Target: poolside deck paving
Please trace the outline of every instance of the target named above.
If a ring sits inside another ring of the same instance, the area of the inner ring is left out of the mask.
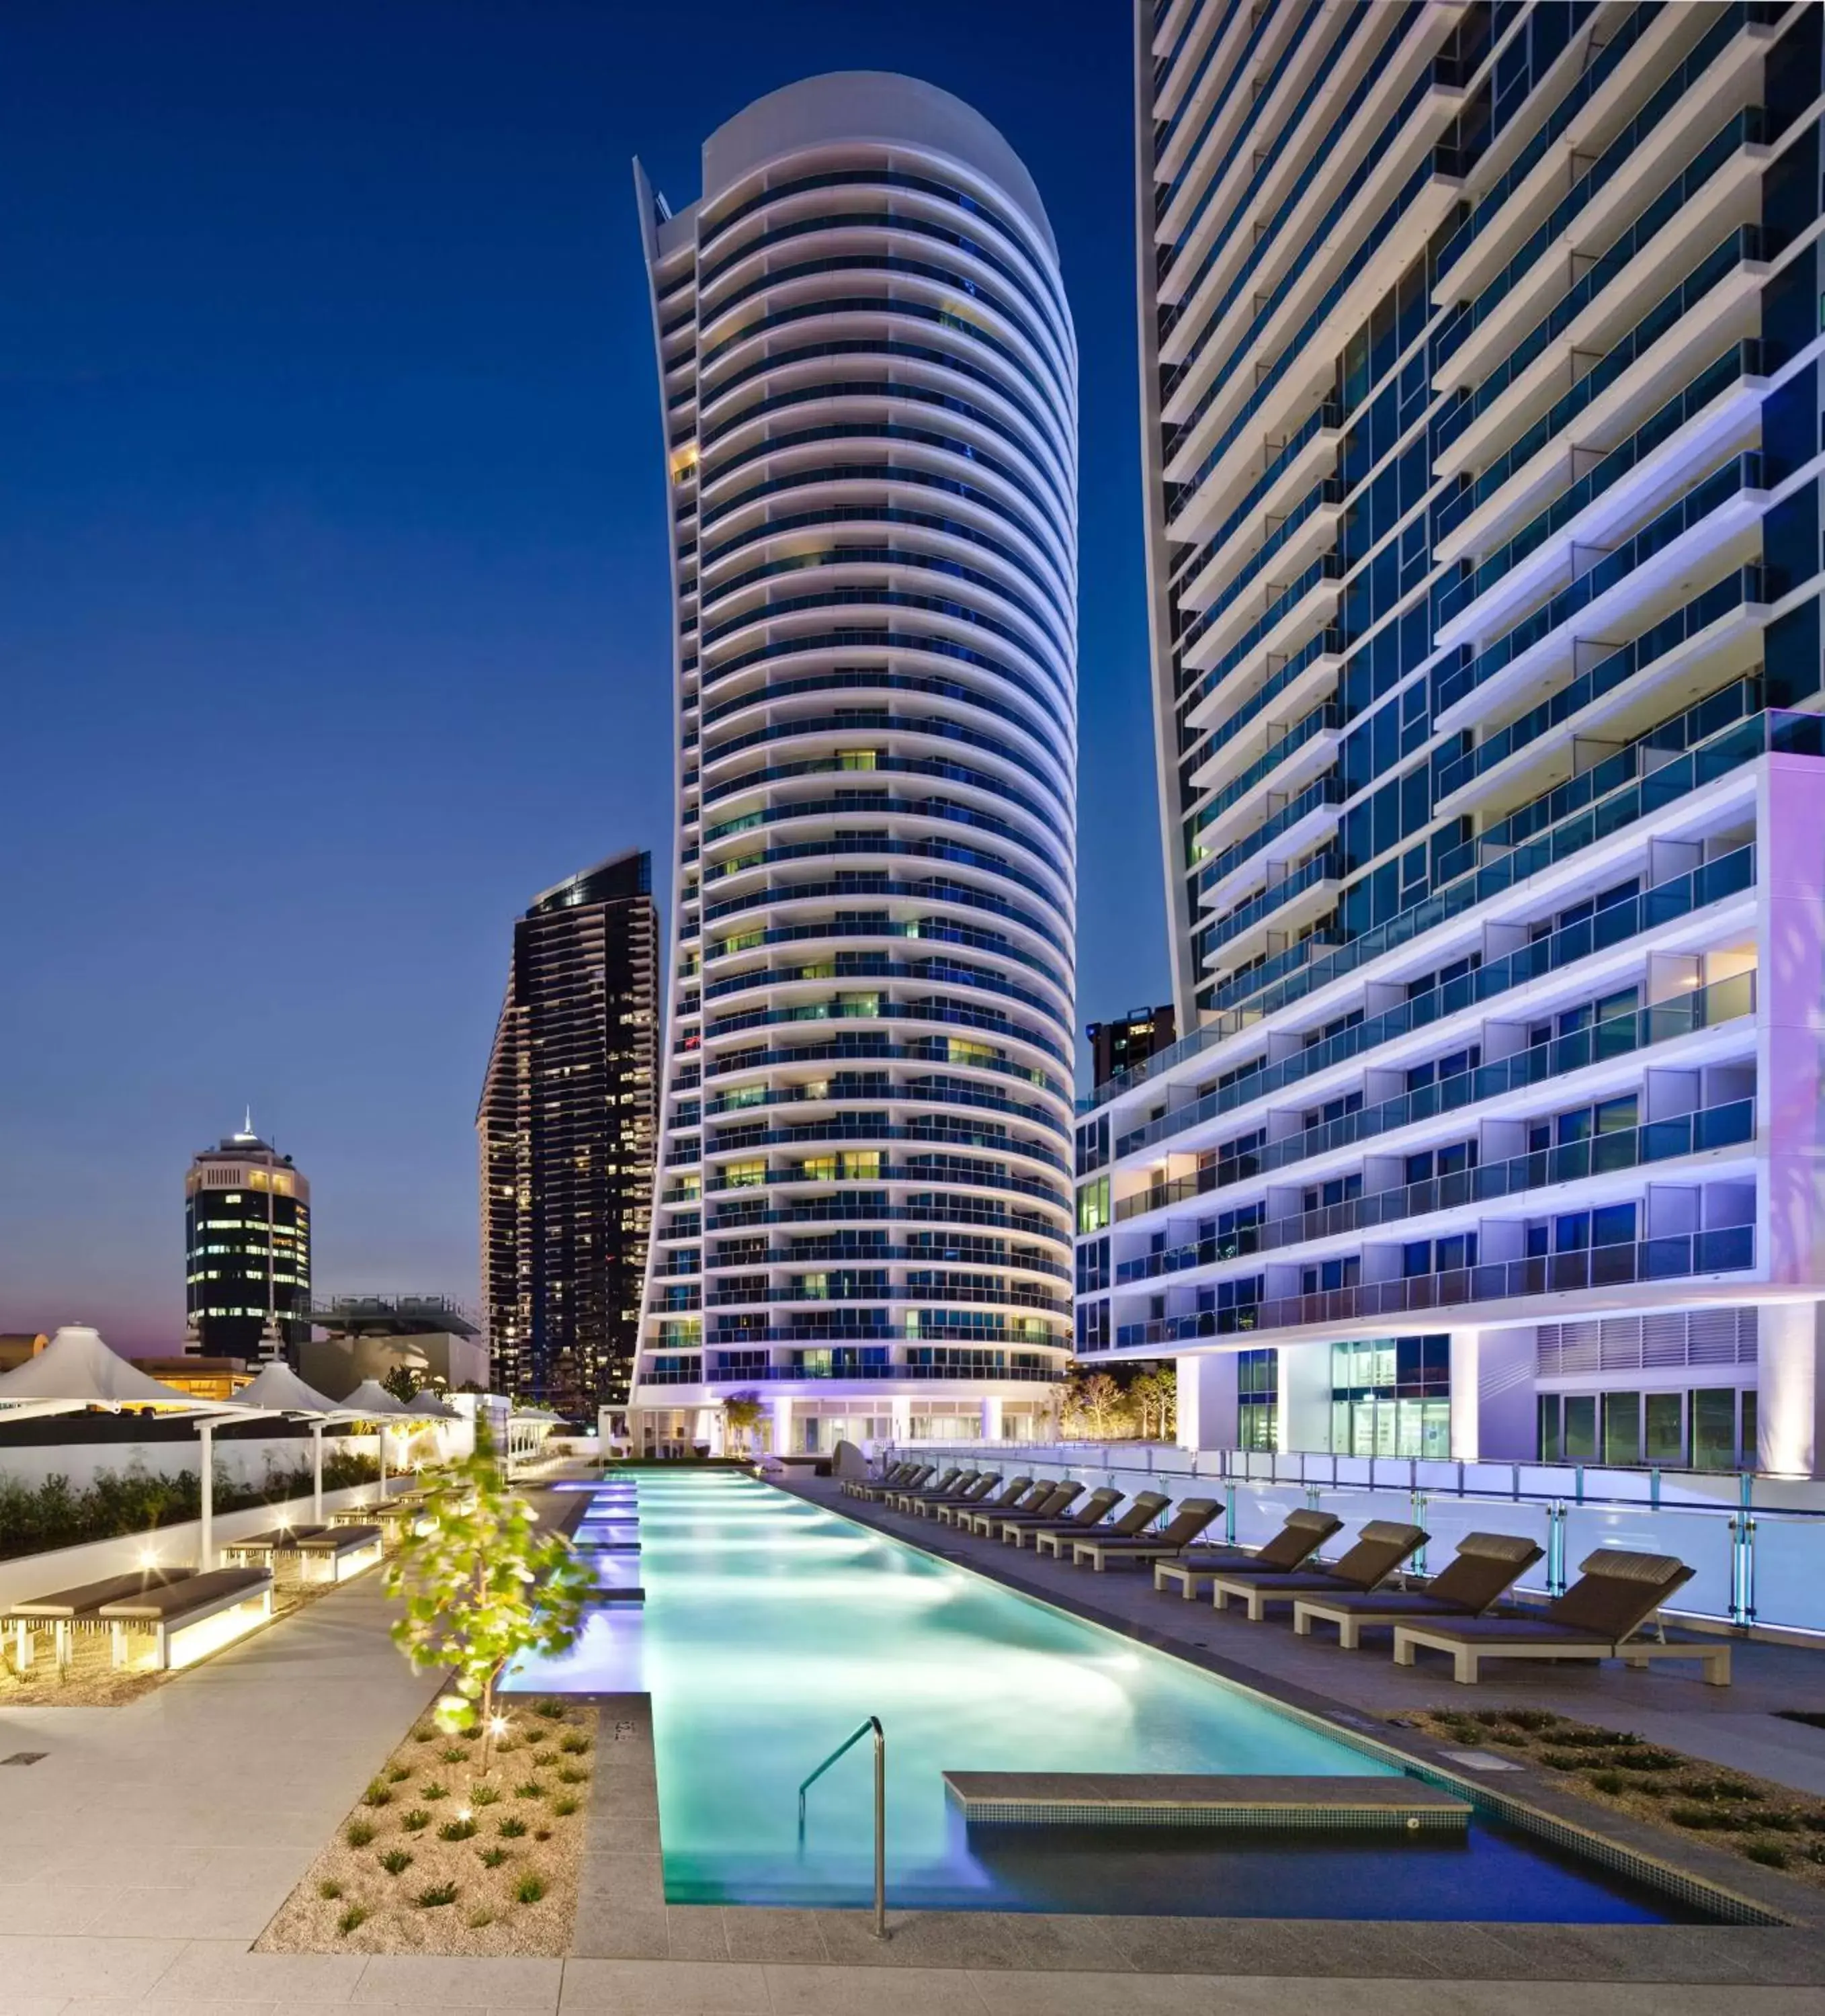
[[[0,2016],[103,2016],[172,2009],[279,2016],[361,2011],[665,2012],[665,2016],[844,2016],[886,1998],[902,2016],[1813,2016],[1825,1975],[1825,1938],[1811,1923],[1787,1927],[1479,1925],[891,1912],[887,1943],[873,1939],[867,1913],[665,1905],[648,1708],[643,1697],[621,1697],[600,1744],[574,1957],[529,1961],[254,1953],[247,1948],[436,1687],[408,1667],[386,1635],[393,1611],[373,1579],[355,1582],[121,1708],[14,1709],[0,1715],[0,1752],[42,1751],[41,1762],[0,1773]],[[1080,1575],[1059,1568],[1052,1599],[1093,1599],[1115,1623],[1132,1604],[1150,1634],[1189,1611],[1203,1660],[1349,1715],[1443,1695],[1435,1676],[1401,1676],[1377,1654],[1340,1654],[1270,1627],[1233,1624],[1212,1651],[1222,1618],[1151,1594],[1150,1578]],[[1825,1658],[1749,1646],[1726,1716],[1685,1676],[1552,1672],[1481,1690],[1478,1699],[1535,1699],[1611,1721],[1622,1696],[1630,1725],[1654,1734],[1636,1702],[1677,1698],[1665,1741],[1708,1755],[1685,1729],[1769,1719],[1764,1702],[1824,1692]],[[940,1534],[961,1560],[975,1551],[928,1521],[878,1521],[928,1546]],[[1781,1724],[1771,1746],[1821,1741],[1821,1733]],[[984,1568],[1013,1567],[1013,1550],[982,1549]]]

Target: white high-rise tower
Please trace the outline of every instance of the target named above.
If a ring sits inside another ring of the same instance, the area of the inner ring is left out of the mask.
[[[758,100],[708,139],[700,201],[675,215],[635,168],[653,303],[669,482],[677,692],[679,841],[661,1158],[633,1415],[643,1442],[718,1442],[730,1396],[759,1395],[776,1451],[809,1452],[848,1439],[1031,1435],[1046,1423],[1069,1346],[1076,755],[1076,351],[1052,234],[1031,178],[998,132],[955,97],[904,77],[863,72],[815,77]]]

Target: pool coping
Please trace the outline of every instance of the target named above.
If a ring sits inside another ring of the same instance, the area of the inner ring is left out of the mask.
[[[1161,1916],[891,1910],[889,1940],[874,1941],[866,1910],[666,1903],[650,1694],[585,1694],[621,1733],[599,1745],[572,1954],[603,1959],[828,1960],[884,1966],[1052,1967],[1085,1972],[1201,1972],[1301,1977],[1564,1980],[1571,1960],[1579,1978],[1743,1985],[1825,1983],[1822,1902],[1802,1885],[1622,1815],[1607,1816],[1614,1836],[1591,1827],[1586,1811],[1542,1783],[1522,1798],[1467,1779],[1445,1760],[1445,1747],[1415,1730],[1395,1743],[1370,1733],[1383,1726],[1329,1698],[985,1567],[800,1490],[762,1479],[776,1490],[1053,1610],[1175,1659],[1356,1751],[1376,1757],[1661,1892],[1698,1903],[1730,1921],[1717,1925]]]

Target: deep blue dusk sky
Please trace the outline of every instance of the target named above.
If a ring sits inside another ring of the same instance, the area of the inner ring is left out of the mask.
[[[473,1111],[516,914],[542,886],[630,844],[652,847],[662,884],[670,872],[669,650],[657,404],[628,160],[637,152],[675,203],[696,196],[701,139],[754,96],[819,70],[899,68],[959,92],[998,125],[1032,169],[1058,235],[1082,355],[1082,1017],[1160,997],[1166,985],[1147,700],[1138,494],[1128,0],[61,0],[0,17],[0,667],[5,797],[0,844],[0,1330],[92,1320],[119,1347],[175,1349],[182,1334],[182,1176],[190,1154],[253,1113],[313,1181],[318,1287],[476,1293]]]

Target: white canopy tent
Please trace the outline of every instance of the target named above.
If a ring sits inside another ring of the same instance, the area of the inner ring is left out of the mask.
[[[407,1406],[405,1412],[421,1418],[441,1420],[456,1420],[462,1418],[456,1410],[436,1394],[427,1389],[419,1392]]]
[[[273,1361],[235,1397],[239,1406],[304,1418],[310,1423],[313,1449],[313,1521],[322,1523],[322,1432],[331,1420],[357,1418],[303,1381],[283,1361]]]
[[[345,1417],[373,1420],[377,1425],[380,1458],[380,1496],[384,1500],[387,1486],[386,1425],[389,1420],[401,1418],[416,1420],[411,1412],[375,1380],[365,1380],[340,1402],[340,1410]]]
[[[204,1571],[213,1566],[213,1431],[218,1420],[239,1417],[250,1410],[238,1402],[201,1400],[150,1377],[110,1349],[92,1326],[61,1326],[45,1349],[0,1378],[0,1408],[6,1419],[28,1418],[101,1409],[117,1412],[127,1406],[144,1406],[195,1417],[200,1439],[199,1562]]]

